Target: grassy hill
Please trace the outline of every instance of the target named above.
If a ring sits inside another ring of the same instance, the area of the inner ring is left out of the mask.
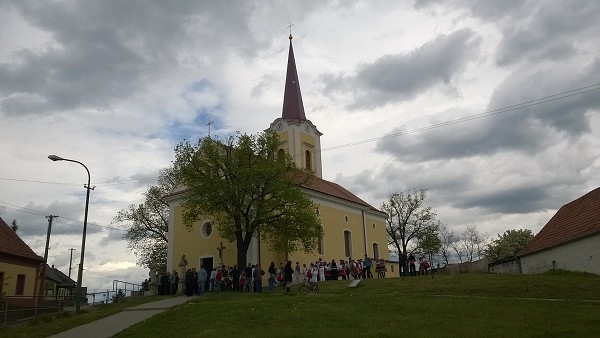
[[[470,274],[425,276],[363,280],[357,288],[347,288],[349,281],[329,281],[320,284],[321,294],[303,296],[298,293],[298,286],[293,287],[291,295],[285,295],[281,287],[271,293],[267,290],[262,294],[212,293],[193,299],[186,304],[162,313],[120,333],[118,337],[361,337],[596,337],[600,331],[600,275],[558,272],[539,275],[516,275]],[[65,327],[80,325],[85,316],[98,315],[94,312],[16,328],[0,330],[0,336],[13,337],[44,337],[39,332],[57,332],[56,326]]]
[[[118,337],[170,336],[203,337],[391,337],[551,337],[596,336],[600,330],[600,276],[566,273],[555,273],[535,276],[522,276],[481,274],[441,275],[364,280],[358,288],[347,288],[348,281],[326,282],[320,284],[321,292],[318,296],[301,296],[294,287],[294,295],[284,295],[281,289],[273,293],[255,294],[235,294],[231,293],[211,294],[193,301],[179,308],[164,313],[121,333]]]

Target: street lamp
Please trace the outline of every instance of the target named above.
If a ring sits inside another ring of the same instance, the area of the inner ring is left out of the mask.
[[[65,161],[77,163],[84,167],[87,173],[88,177],[88,181],[85,187],[87,191],[86,196],[84,219],[81,252],[80,261],[78,269],[77,288],[76,309],[76,313],[80,313],[81,301],[81,293],[83,269],[85,248],[86,234],[87,223],[90,191],[94,189],[90,187],[90,173],[87,167],[82,163],[78,161],[70,159],[63,158],[56,155],[49,155],[48,158],[53,161]]]

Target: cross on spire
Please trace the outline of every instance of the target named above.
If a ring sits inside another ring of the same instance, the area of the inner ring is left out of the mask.
[[[294,24],[290,23],[288,27],[287,27],[289,30],[289,39],[292,40],[292,34],[291,29]]]
[[[215,122],[213,121],[210,121],[204,125],[207,125],[208,127],[208,136],[210,139],[211,133],[210,135],[211,129],[211,125]]]

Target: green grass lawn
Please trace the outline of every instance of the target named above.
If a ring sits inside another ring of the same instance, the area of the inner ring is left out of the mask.
[[[595,337],[600,335],[600,276],[570,273],[554,273],[539,275],[504,275],[482,274],[443,275],[380,279],[363,280],[357,288],[347,288],[349,281],[329,281],[320,284],[321,293],[315,296],[299,294],[297,285],[291,295],[285,295],[281,288],[272,293],[255,294],[213,293],[192,300],[121,332],[117,337],[342,337],[579,337]],[[20,330],[4,332],[11,337],[37,337],[38,335],[21,335]],[[42,324],[31,325],[30,330],[43,330]],[[65,319],[65,324],[79,317],[74,315]],[[46,325],[56,325],[62,318]]]

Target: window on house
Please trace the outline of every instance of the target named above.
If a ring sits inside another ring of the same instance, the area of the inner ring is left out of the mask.
[[[373,243],[373,256],[375,259],[379,259],[379,252],[378,243]]]
[[[305,165],[306,169],[311,170],[312,170],[311,156],[311,152],[307,150],[305,153]]]
[[[345,253],[345,257],[351,257],[352,255],[352,243],[351,232],[347,230],[345,231],[344,232],[344,239]]]
[[[24,295],[25,281],[26,276],[23,274],[19,274],[17,277],[17,281],[16,286],[15,295]]]
[[[318,252],[318,253],[322,255],[324,254],[323,241],[323,235],[321,235],[318,240],[317,246]],[[322,225],[321,228],[322,234],[324,232]]]

